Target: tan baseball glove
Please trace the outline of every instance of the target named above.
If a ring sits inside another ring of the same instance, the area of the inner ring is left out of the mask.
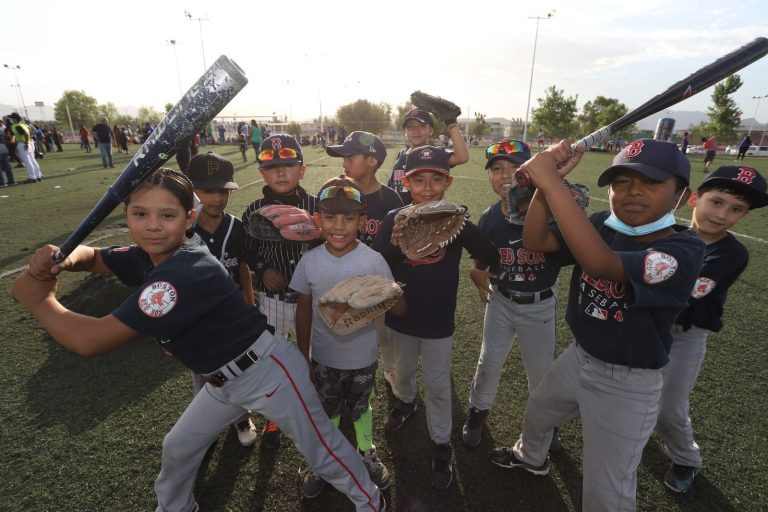
[[[337,333],[344,335],[352,333],[367,325],[393,307],[403,293],[402,289],[399,284],[386,277],[378,275],[368,275],[349,278],[341,281],[318,298],[318,311],[321,317],[329,327]]]
[[[398,245],[408,259],[419,259],[432,253],[453,241],[465,226],[467,208],[450,202],[441,200],[413,205],[399,211],[395,217],[395,223],[402,226],[401,236],[398,240]]]

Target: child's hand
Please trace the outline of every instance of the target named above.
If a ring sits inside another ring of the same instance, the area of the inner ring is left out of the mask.
[[[561,181],[562,177],[568,174],[579,162],[583,153],[583,148],[578,147],[575,154],[571,156],[570,141],[563,140],[558,143],[535,155],[520,167],[528,172],[533,183],[536,187],[541,189],[545,192],[552,185]]]
[[[496,278],[497,276],[486,270],[481,270],[472,266],[470,269],[470,276],[479,293],[480,299],[483,304],[488,304],[490,295],[493,291],[490,285],[490,280]]]
[[[64,270],[68,270],[72,268],[73,262],[69,257],[63,261],[58,263],[54,261],[54,255],[60,249],[52,245],[46,245],[37,249],[30,260],[29,266],[27,271],[32,278],[39,280],[53,280],[57,274]]]
[[[287,284],[283,276],[275,269],[269,268],[264,273],[262,277],[262,281],[266,288],[271,292],[277,292],[287,287]]]

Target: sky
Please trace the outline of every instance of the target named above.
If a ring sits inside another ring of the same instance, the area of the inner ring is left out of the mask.
[[[641,2],[591,1],[587,2],[474,0],[466,2],[293,0],[289,2],[184,0],[81,3],[39,0],[33,6],[26,2],[7,2],[3,9],[5,44],[0,52],[0,62],[18,70],[0,68],[0,104],[18,105],[20,91],[33,119],[37,101],[52,106],[67,89],[82,90],[101,103],[113,102],[121,112],[135,114],[135,108],[146,104],[161,112],[165,103],[175,103],[203,72],[220,55],[225,54],[241,66],[250,82],[222,113],[246,119],[274,114],[301,121],[333,116],[338,107],[362,98],[395,106],[405,103],[416,88],[457,102],[466,116],[481,113],[488,117],[525,118],[530,85],[532,109],[552,84],[569,96],[578,96],[577,108],[600,95],[617,99],[632,109],[707,64],[760,36],[768,38],[768,9],[764,0],[675,2],[651,0]],[[768,123],[768,97],[759,101],[753,96],[768,96],[768,57],[738,72],[745,85],[733,96],[745,117]],[[712,87],[668,110],[704,110],[711,105]],[[530,81],[535,40],[536,46],[534,73]]]

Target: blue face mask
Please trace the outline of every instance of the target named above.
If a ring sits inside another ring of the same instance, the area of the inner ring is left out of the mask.
[[[622,221],[612,212],[608,218],[604,221],[605,225],[618,232],[631,237],[638,237],[647,235],[661,230],[671,226],[676,223],[673,211],[670,212],[653,222],[648,224],[633,227],[628,225]]]

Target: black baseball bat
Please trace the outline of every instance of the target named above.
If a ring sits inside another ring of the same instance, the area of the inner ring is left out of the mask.
[[[673,105],[704,90],[741,69],[765,56],[768,52],[768,39],[761,37],[731,52],[674,84],[664,91],[622,117],[579,140],[571,145],[571,153],[575,153],[577,145],[587,149],[594,144],[599,144],[610,135],[638,121]],[[530,185],[530,177],[524,169],[520,169],[515,173],[515,178],[519,186],[526,187]]]
[[[222,54],[192,86],[173,108],[169,111],[91,211],[61,245],[54,257],[55,261],[62,261],[121,203],[125,201],[130,192],[134,189],[150,174],[162,166],[174,153],[180,142],[203,129],[242,89],[248,82],[243,70],[233,61]]]

